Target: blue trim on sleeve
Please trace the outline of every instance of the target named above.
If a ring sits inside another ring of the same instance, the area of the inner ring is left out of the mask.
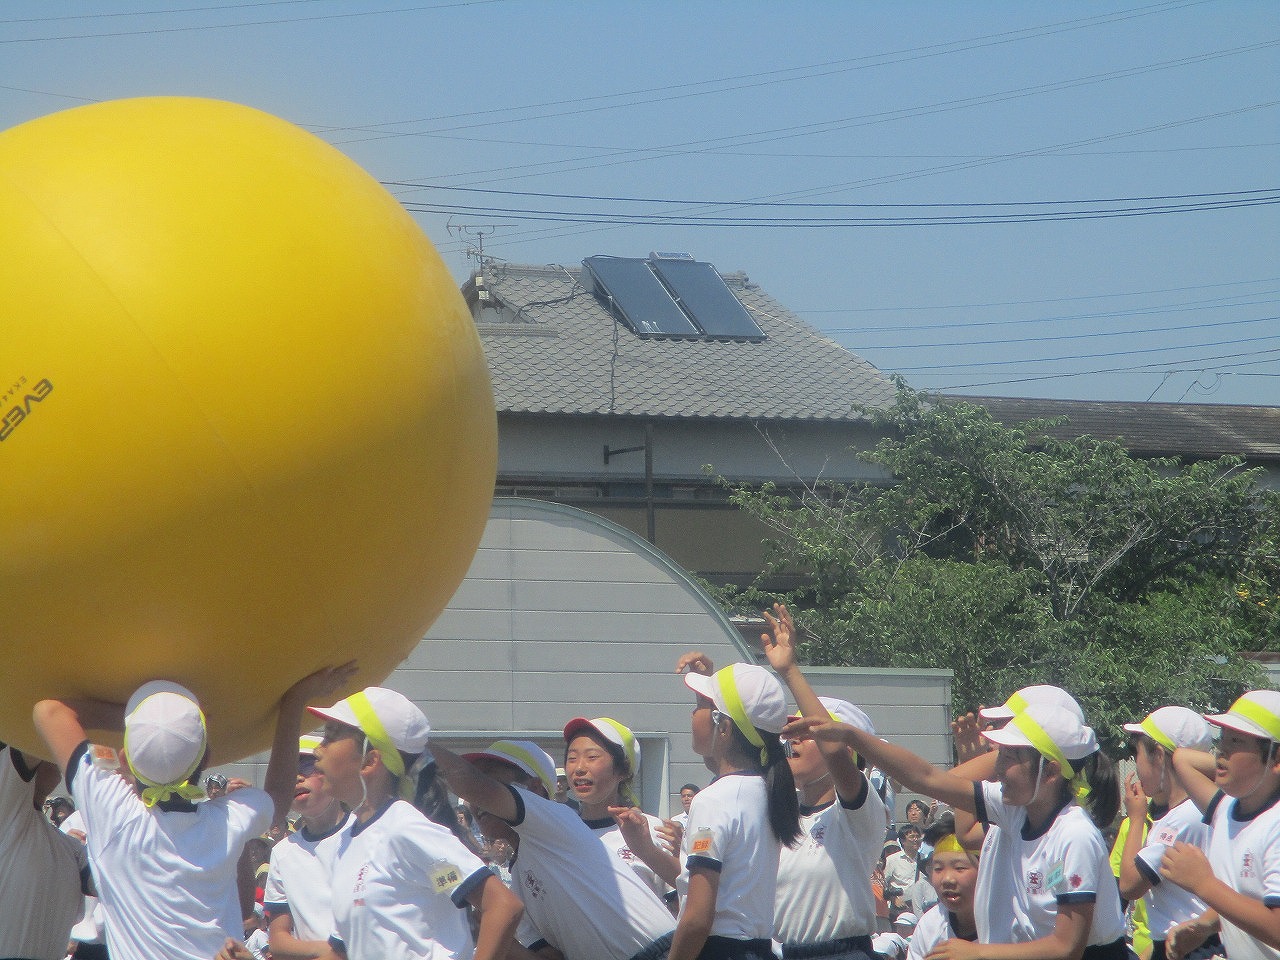
[[[511,793],[516,805],[516,814],[514,819],[503,821],[516,828],[521,825],[525,818],[525,804],[520,791],[515,787],[509,784],[503,784]]]
[[[551,946],[547,940],[540,938],[525,948],[531,952],[536,952],[545,947]]]
[[[1273,908],[1280,907],[1280,895],[1267,895],[1269,896],[1264,896],[1262,902],[1269,908]]]
[[[463,908],[468,905],[468,897],[482,886],[491,877],[496,876],[486,864],[460,883],[450,894],[450,898],[456,907]]]
[[[1157,886],[1162,882],[1158,872],[1140,858],[1135,857],[1134,862],[1136,868],[1142,877],[1148,881],[1153,886]]]
[[[1207,825],[1211,824],[1218,806],[1223,799],[1225,795],[1222,790],[1218,790],[1210,801],[1206,808],[1201,822]]]
[[[975,816],[978,822],[986,826],[990,825],[986,808],[985,799],[981,782],[975,781],[973,784],[973,790],[975,806]]]
[[[347,955],[344,941],[334,933],[328,938],[328,942],[331,948],[345,956]]]
[[[687,857],[685,862],[687,867],[699,867],[711,870],[718,873],[722,871],[722,862],[708,857],[697,855]]]
[[[843,809],[850,810],[857,810],[863,807],[869,795],[870,786],[865,774],[861,775],[862,785],[856,797],[847,802],[841,797],[837,790],[837,798],[840,805]]]
[[[64,775],[68,791],[72,790],[72,784],[75,773],[81,761],[90,748],[90,744],[87,739],[78,745],[72,753],[68,761],[68,765]]]
[[[1092,892],[1082,892],[1059,895],[1055,899],[1058,904],[1085,903],[1092,903],[1096,902],[1096,893]]]
[[[264,912],[265,910],[277,915],[291,915],[291,911],[288,902],[284,901],[273,902],[269,901],[263,903]]]

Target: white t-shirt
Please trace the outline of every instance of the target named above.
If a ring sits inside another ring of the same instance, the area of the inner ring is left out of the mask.
[[[1003,920],[1013,928],[1012,943],[1028,942],[1050,936],[1055,928],[1059,903],[1090,902],[1094,905],[1091,929],[1085,945],[1107,945],[1125,936],[1125,926],[1116,879],[1110,869],[1109,853],[1100,833],[1083,809],[1072,803],[1061,809],[1040,834],[1031,834],[1024,807],[1005,805],[999,783],[974,784],[980,821],[998,825],[1009,842],[1000,846],[1005,853],[1001,860],[988,860],[985,846],[979,865],[979,876],[990,870],[1003,871],[1014,877],[1014,913]],[[993,924],[1000,925],[996,904],[991,904]]]
[[[1280,803],[1273,803],[1246,820],[1236,819],[1237,800],[1230,800],[1219,790],[1206,810],[1204,821],[1211,826],[1208,855],[1214,874],[1230,887],[1273,908],[1280,905]],[[1221,938],[1227,955],[1233,960],[1280,960],[1280,950],[1261,944],[1223,917],[1221,921]]]
[[[363,825],[350,818],[332,842],[318,844],[317,855],[331,881],[334,937],[352,960],[468,960],[475,952],[465,907],[467,898],[494,874],[446,828],[430,820],[408,802],[396,800]]]
[[[899,852],[889,856],[886,860],[884,872],[884,881],[886,886],[905,893],[921,876],[917,858],[909,855],[904,852]]]
[[[546,942],[560,951],[569,960],[626,960],[674,929],[675,922],[669,910],[628,864],[610,853],[573,809],[517,787],[510,787],[518,811],[510,823],[521,840],[514,862],[510,864],[513,891],[523,900],[527,918]]]
[[[70,932],[70,940],[86,944],[105,944],[105,914],[100,902],[95,896],[84,895],[83,906],[78,919]],[[82,834],[86,833],[86,826],[82,814],[78,811],[73,811],[58,828],[62,833],[69,834],[73,831],[78,831]]]
[[[654,871],[630,850],[618,824],[614,818],[610,817],[606,819],[583,821],[612,854],[630,867],[645,884],[660,898],[665,898],[671,889]],[[657,831],[663,822],[658,818],[644,813],[650,828],[651,839],[658,848],[671,853],[670,847]]]
[[[936,947],[958,935],[951,923],[951,914],[940,904],[936,904],[921,915],[910,939],[910,948],[908,952],[908,960],[923,960]]]
[[[676,883],[682,904],[687,894],[690,868],[698,865],[720,873],[711,935],[741,940],[772,938],[780,844],[774,836],[768,821],[767,788],[760,775],[730,774],[719,777],[694,797],[682,843],[684,868]]]
[[[998,871],[979,869],[974,892],[975,923],[980,943],[1013,943],[1013,930],[1026,925],[1026,918],[1019,915],[1020,905],[1015,895],[1016,875],[1006,867]],[[979,864],[986,862],[1008,864],[1014,853],[1010,848],[1013,842],[1000,827],[994,824],[987,824],[981,850]]]
[[[856,936],[870,935],[876,931],[876,904],[870,881],[884,832],[884,803],[863,778],[862,795],[847,804],[839,798],[822,808],[801,808],[802,837],[793,848],[780,848],[773,937],[784,944],[813,944]]]
[[[294,934],[297,939],[307,941],[325,941],[333,931],[332,888],[326,869],[319,859],[318,848],[323,844],[334,844],[338,835],[351,819],[349,815],[328,832],[318,835],[309,833],[306,827],[289,835],[275,845],[272,850],[267,878],[264,885],[264,908],[270,914],[290,913]]]
[[[0,956],[61,959],[65,955],[69,933],[82,908],[82,870],[87,869],[87,855],[83,844],[59,832],[33,804],[35,760],[28,766],[17,759],[10,748],[0,743]]]
[[[1163,882],[1159,873],[1165,852],[1177,842],[1191,843],[1208,853],[1209,827],[1204,823],[1201,813],[1190,798],[1169,811],[1149,827],[1145,846],[1136,854],[1135,862],[1138,870],[1152,885],[1144,898],[1147,908],[1147,925],[1153,940],[1165,940],[1170,927],[1200,915],[1206,908],[1204,902],[1183,888],[1171,882]]]
[[[115,772],[118,757],[109,749],[85,744],[74,753],[66,776],[77,807],[86,820],[88,849],[99,896],[107,912],[107,950],[118,960],[159,957],[169,960],[207,960],[218,952],[227,938],[242,939],[243,926],[236,884],[236,867],[246,841],[269,828],[274,806],[268,793],[255,788],[242,788],[217,799],[173,810],[145,806],[129,784]]]

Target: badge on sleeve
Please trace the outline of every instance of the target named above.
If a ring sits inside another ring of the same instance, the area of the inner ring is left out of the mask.
[[[89,750],[93,766],[111,772],[117,771],[122,767],[117,751],[108,746],[91,744]]]
[[[717,858],[714,841],[714,833],[710,827],[701,827],[690,836],[690,855],[708,857],[713,859]]]
[[[444,861],[437,861],[432,866],[429,875],[432,888],[436,893],[449,894],[461,884],[463,878],[459,869],[455,864]]]

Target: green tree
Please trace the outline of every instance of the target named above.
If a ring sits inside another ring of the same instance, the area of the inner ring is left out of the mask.
[[[981,406],[926,397],[899,383],[896,404],[884,411],[868,411],[886,437],[862,457],[892,473],[893,483],[861,486],[801,485],[797,492],[733,486],[729,499],[770,529],[765,572],[753,587],[725,595],[731,605],[756,608],[773,599],[762,587],[780,573],[803,574],[803,585],[786,595],[807,634],[803,653],[812,663],[904,667],[952,667],[956,709],[1000,701],[1015,688],[1035,682],[1055,682],[1077,693],[1100,723],[1132,718],[1166,702],[1223,708],[1241,689],[1260,683],[1260,672],[1240,654],[1263,647],[1275,635],[1277,498],[1257,490],[1257,475],[1234,458],[1188,464],[1132,458],[1119,443],[1085,437],[1065,442],[1046,435],[1050,420],[1009,427],[997,422]]]

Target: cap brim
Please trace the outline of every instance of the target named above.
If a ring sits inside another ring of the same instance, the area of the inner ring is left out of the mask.
[[[521,765],[508,756],[485,751],[477,751],[460,755],[460,759],[473,763],[480,760],[492,760],[500,762],[528,776],[538,776],[524,769]]]
[[[706,698],[714,703],[718,702],[716,695],[716,685],[713,678],[704,674],[688,673],[683,676],[683,680],[686,686],[697,694]]]
[[[1204,716],[1207,722],[1217,727],[1229,729],[1264,740],[1271,741],[1275,739],[1260,726],[1245,718],[1238,715],[1228,713],[1222,715]]]
[[[322,719],[337,722],[357,729],[361,729],[359,722],[351,708],[343,700],[329,707],[318,707],[310,706],[306,708],[309,713]]]
[[[563,730],[563,737],[567,745],[576,736],[585,731],[598,733],[598,730],[591,720],[581,717],[577,717],[569,721],[565,726]]]
[[[1147,733],[1140,724],[1134,723],[1123,724],[1122,729],[1131,734],[1137,734],[1144,735]]]
[[[1015,716],[1014,711],[1006,706],[1001,706],[995,707],[986,707],[979,710],[979,714],[983,719],[990,720],[1010,720]]]
[[[1028,738],[1016,727],[1011,724],[997,730],[982,731],[981,736],[985,739],[999,746],[1018,747],[1029,747],[1033,746]]]

